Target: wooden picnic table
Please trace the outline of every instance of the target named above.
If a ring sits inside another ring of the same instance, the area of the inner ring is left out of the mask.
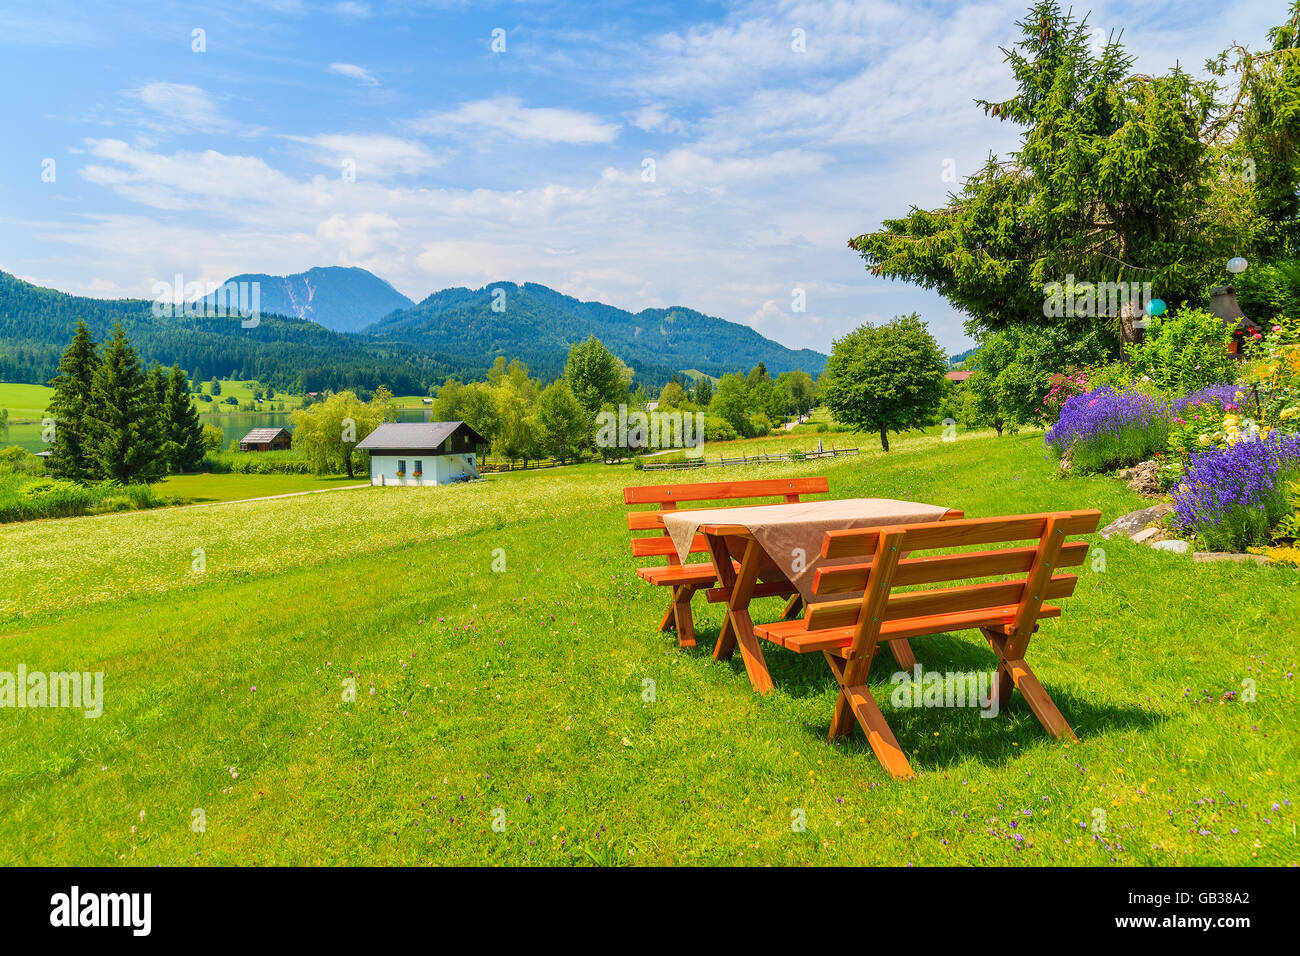
[[[726,601],[727,610],[713,655],[716,660],[728,660],[739,646],[747,674],[756,691],[765,694],[773,690],[773,683],[756,634],[748,606],[756,597],[783,596],[791,598],[782,617],[789,618],[813,598],[812,587],[815,571],[829,562],[819,556],[826,531],[860,529],[964,517],[962,512],[922,503],[872,498],[828,500],[777,505],[692,510],[663,516],[664,525],[680,549],[698,533],[706,538],[719,585],[705,594],[710,602]],[[916,661],[906,639],[888,642],[900,668],[910,669]]]

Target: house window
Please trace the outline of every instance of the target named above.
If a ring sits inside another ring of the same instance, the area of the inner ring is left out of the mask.
[[[406,472],[406,460],[400,458],[398,461],[397,473],[400,475],[404,475]]]
[[[423,471],[423,460],[414,460],[414,474],[421,475]]]

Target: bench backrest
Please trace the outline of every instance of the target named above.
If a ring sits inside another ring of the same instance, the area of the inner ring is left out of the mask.
[[[727,501],[757,498],[782,498],[784,503],[800,502],[800,495],[821,494],[830,491],[827,477],[797,477],[797,478],[642,486],[634,486],[623,489],[625,504],[652,504],[659,506],[654,510],[628,512],[627,520],[630,531],[659,531],[657,536],[633,537],[631,543],[633,554],[639,556],[665,556],[670,565],[680,564],[676,550],[663,524],[662,512],[677,510],[678,502]],[[690,548],[691,554],[709,551],[705,536],[695,535]]]
[[[1095,510],[942,521],[859,530],[827,532],[821,554],[827,558],[866,558],[862,562],[819,568],[814,576],[813,593],[818,596],[862,592],[862,598],[811,604],[805,617],[807,631],[853,627],[851,657],[865,652],[879,640],[882,624],[892,622],[885,640],[976,627],[999,627],[1009,636],[1030,634],[1038,617],[1059,614],[1059,609],[1043,602],[1072,595],[1077,579],[1074,575],[1057,573],[1060,568],[1082,565],[1089,545],[1086,541],[1067,542],[1067,536],[1095,532],[1101,517]],[[966,546],[1013,543],[1031,541],[1032,545],[927,556],[918,552]],[[892,594],[894,588],[938,584],[947,586]],[[971,580],[1001,576],[1007,579],[980,583]]]

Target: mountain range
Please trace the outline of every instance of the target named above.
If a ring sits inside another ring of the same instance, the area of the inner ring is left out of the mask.
[[[36,286],[0,271],[0,381],[43,382],[51,378],[77,318],[84,318],[98,339],[120,321],[146,360],[178,365],[197,377],[256,378],[285,390],[389,386],[396,394],[421,394],[450,374],[466,379],[480,378],[498,356],[521,360],[542,379],[561,375],[570,346],[594,335],[636,372],[637,380],[648,388],[660,386],[681,371],[692,370],[715,376],[745,371],[762,361],[773,374],[797,368],[820,375],[826,356],[812,350],[791,350],[745,326],[682,307],[631,312],[604,303],[581,301],[539,284],[500,282],[479,289],[445,288],[417,304],[365,269],[328,267],[288,276],[249,273],[232,277],[226,284],[258,283],[261,320],[253,327],[203,308],[159,316],[148,299],[103,300],[76,296]]]

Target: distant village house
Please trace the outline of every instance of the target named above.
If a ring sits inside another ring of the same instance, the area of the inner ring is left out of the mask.
[[[367,451],[370,457],[370,480],[372,485],[443,485],[480,477],[476,466],[478,450],[489,443],[481,435],[463,422],[391,423],[380,425],[355,447]]]
[[[239,448],[240,452],[255,451],[278,451],[291,449],[292,434],[283,428],[264,427],[251,429],[239,442]]]

